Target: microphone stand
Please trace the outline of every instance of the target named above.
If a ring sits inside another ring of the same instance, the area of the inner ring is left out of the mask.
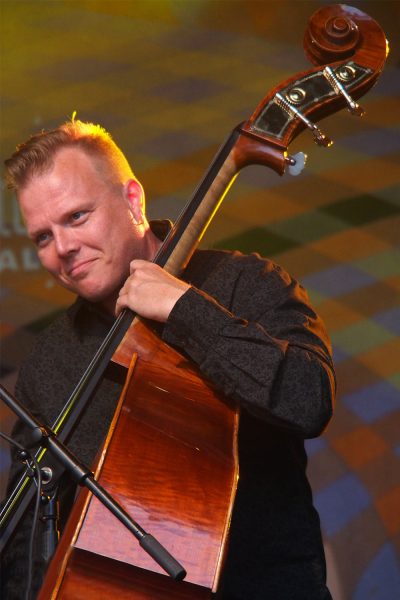
[[[14,397],[0,384],[0,396],[5,403],[31,430],[32,446],[39,444],[47,448],[56,459],[70,474],[75,482],[88,488],[120,521],[136,538],[143,549],[175,580],[182,580],[186,575],[186,571],[180,564],[152,535],[148,533],[137,523],[128,514],[112,497],[104,488],[97,483],[92,472],[74,456],[64,444],[60,442],[50,428],[44,426]]]

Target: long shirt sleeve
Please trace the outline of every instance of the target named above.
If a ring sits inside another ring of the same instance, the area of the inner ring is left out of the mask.
[[[179,300],[170,315],[163,334],[164,340],[182,350],[199,366],[204,375],[229,397],[251,413],[281,427],[288,428],[304,437],[313,437],[320,434],[331,417],[335,383],[328,339],[323,324],[312,308],[305,290],[276,264],[254,255],[218,253],[219,263],[199,289],[193,285]],[[202,260],[202,253],[198,253],[188,274],[189,282]],[[205,252],[204,259],[210,264],[209,252]]]

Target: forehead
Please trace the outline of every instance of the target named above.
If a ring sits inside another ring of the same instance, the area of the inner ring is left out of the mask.
[[[37,223],[49,217],[65,212],[83,200],[88,200],[92,197],[97,197],[108,187],[105,179],[96,167],[95,160],[82,150],[74,148],[66,148],[60,150],[54,157],[53,163],[49,169],[31,178],[27,184],[19,191],[18,198],[22,214],[29,230],[31,222]]]
[[[105,185],[106,179],[99,168],[99,160],[88,155],[84,150],[76,148],[65,148],[58,151],[55,155],[49,168],[44,171],[33,176],[21,190],[19,190],[18,196],[20,200],[35,195],[37,190],[45,190],[50,194],[66,188],[82,188],[94,185]]]
[[[51,166],[48,170],[34,178],[31,180],[39,179],[43,176],[51,176],[56,177],[57,175],[63,177],[76,175],[80,176],[85,174],[85,177],[93,177],[103,181],[99,167],[100,158],[90,155],[84,150],[77,147],[65,147],[57,151],[53,158]]]

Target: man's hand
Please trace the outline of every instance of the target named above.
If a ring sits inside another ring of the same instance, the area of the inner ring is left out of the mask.
[[[166,322],[171,311],[177,301],[191,286],[169,274],[162,268],[149,261],[139,260],[133,260],[130,264],[130,275],[120,291],[115,310],[117,315],[125,308],[130,309],[143,317],[162,322]]]

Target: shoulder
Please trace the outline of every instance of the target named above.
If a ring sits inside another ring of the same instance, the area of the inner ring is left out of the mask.
[[[196,285],[199,280],[205,280],[216,271],[231,272],[238,275],[244,271],[249,272],[264,273],[264,274],[276,272],[279,277],[288,278],[288,274],[281,267],[271,260],[265,257],[261,257],[258,253],[244,254],[238,251],[222,250],[197,250],[194,254],[184,272],[184,278]]]
[[[290,295],[301,296],[303,300],[307,301],[306,293],[296,280],[292,277],[277,263],[256,253],[244,254],[238,251],[214,250],[198,250],[194,254],[184,273],[184,278],[195,286],[218,298],[223,304],[232,306],[234,299],[240,304],[253,305],[262,300],[264,307],[273,305]]]

